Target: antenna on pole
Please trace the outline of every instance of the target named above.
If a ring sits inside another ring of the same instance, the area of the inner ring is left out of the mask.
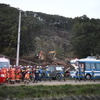
[[[17,55],[16,60],[16,66],[20,65],[19,64],[19,55],[20,43],[20,33],[21,27],[20,29],[21,25],[21,10],[19,10],[19,21],[18,30],[18,34],[17,47],[17,53],[16,57]]]

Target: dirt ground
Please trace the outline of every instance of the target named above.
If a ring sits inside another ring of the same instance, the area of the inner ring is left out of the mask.
[[[4,83],[1,85],[8,86],[14,86],[27,85],[63,85],[67,84],[76,85],[91,84],[100,84],[100,80],[96,80],[95,83],[93,80],[89,81],[90,80],[86,81],[81,80],[83,81],[78,81],[78,79],[76,83],[75,80],[70,80],[62,81],[64,80],[59,81],[55,80],[50,81],[46,80],[48,81],[43,81],[35,83],[31,82],[28,83],[30,84],[24,84],[24,82],[12,84],[8,83]]]

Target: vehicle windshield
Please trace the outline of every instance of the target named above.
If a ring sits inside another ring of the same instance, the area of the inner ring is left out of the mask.
[[[56,67],[56,71],[57,70],[63,71],[63,68],[61,67]]]
[[[8,67],[9,67],[9,62],[0,62],[0,66],[1,68]]]

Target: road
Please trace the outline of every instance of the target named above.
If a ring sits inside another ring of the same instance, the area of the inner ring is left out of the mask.
[[[80,81],[75,82],[74,80],[70,80],[62,81],[64,80],[60,81],[53,80],[51,81],[43,81],[36,83],[29,82],[31,83],[27,84],[31,86],[34,85],[63,85],[68,84],[75,85],[79,85],[92,84],[100,84],[100,80],[96,80],[95,83],[93,80],[89,81],[84,81],[78,82]],[[22,83],[9,84],[11,83],[5,83],[2,85],[7,86],[15,86],[26,85],[28,85],[23,83],[25,82],[20,82]]]

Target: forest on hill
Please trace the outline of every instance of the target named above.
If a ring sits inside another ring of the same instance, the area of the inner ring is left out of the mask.
[[[39,12],[27,11],[22,11],[21,14],[21,31],[20,50],[20,55],[21,57],[25,57],[29,56],[34,57],[42,50],[47,56],[52,56],[48,53],[51,51],[56,51],[56,57],[60,59],[76,57],[82,58],[80,57],[86,57],[90,55],[99,55],[100,53],[100,19],[89,18],[85,15],[83,15],[79,17],[71,18],[67,18],[62,16],[56,15],[51,15]],[[0,4],[0,54],[12,57],[16,57],[17,38],[18,34],[18,27],[19,13],[19,9],[17,8],[12,7],[9,5],[4,4]],[[67,13],[66,10],[65,13]]]

